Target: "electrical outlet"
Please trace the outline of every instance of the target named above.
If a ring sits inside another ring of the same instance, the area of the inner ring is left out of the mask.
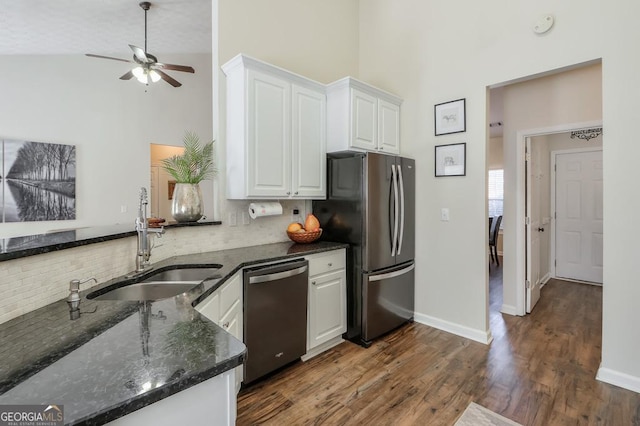
[[[448,221],[450,220],[450,216],[449,209],[447,208],[442,208],[441,211],[441,221]]]
[[[249,225],[250,223],[250,217],[248,211],[243,211],[242,214],[242,224],[245,225]]]
[[[297,222],[301,223],[303,222],[301,213],[301,209],[298,207],[294,207],[292,210],[291,218],[291,222]]]
[[[237,212],[235,211],[231,212],[229,212],[229,226],[233,227],[237,226]]]
[[[121,213],[127,213],[128,207],[127,209],[127,205],[121,205],[120,209]]]

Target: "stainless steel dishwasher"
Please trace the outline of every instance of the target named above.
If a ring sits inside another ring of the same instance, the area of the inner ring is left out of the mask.
[[[308,263],[305,259],[291,261],[245,269],[244,276],[244,334],[247,351],[244,373],[244,383],[249,383],[301,357],[306,351],[308,272]]]

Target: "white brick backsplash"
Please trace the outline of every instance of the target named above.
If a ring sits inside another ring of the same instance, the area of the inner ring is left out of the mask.
[[[94,277],[101,283],[130,272],[135,266],[136,237],[129,237],[110,241],[82,246],[8,261],[0,262],[0,324],[26,313],[67,297],[70,280]],[[291,220],[290,211],[294,204],[300,207],[303,202],[282,202],[285,213],[281,216],[268,217],[252,220],[250,225],[241,225],[240,219],[236,228],[225,225],[168,228],[162,238],[155,239],[151,259],[152,264],[176,255],[191,254],[287,241],[286,228]],[[240,211],[245,210],[245,203],[230,204]],[[91,282],[81,286],[84,290],[96,284]]]

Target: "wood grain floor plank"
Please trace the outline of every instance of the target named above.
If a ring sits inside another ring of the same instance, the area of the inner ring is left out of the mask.
[[[496,296],[497,285],[491,280],[490,321],[494,341],[488,346],[419,324],[409,324],[379,339],[368,350],[347,341],[307,362],[299,362],[241,391],[238,401],[238,425],[452,425],[471,401],[525,425],[625,425],[640,426],[640,395],[594,380],[600,363],[602,288],[593,286],[552,280],[542,289],[542,297],[532,314],[525,317],[513,317],[496,312],[502,304],[501,293]]]

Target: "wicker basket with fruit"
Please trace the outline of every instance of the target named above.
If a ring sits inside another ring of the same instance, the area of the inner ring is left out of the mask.
[[[313,215],[309,213],[304,225],[295,221],[289,225],[287,229],[287,236],[293,241],[297,243],[310,243],[315,241],[322,235],[322,229],[320,228],[318,219]]]

